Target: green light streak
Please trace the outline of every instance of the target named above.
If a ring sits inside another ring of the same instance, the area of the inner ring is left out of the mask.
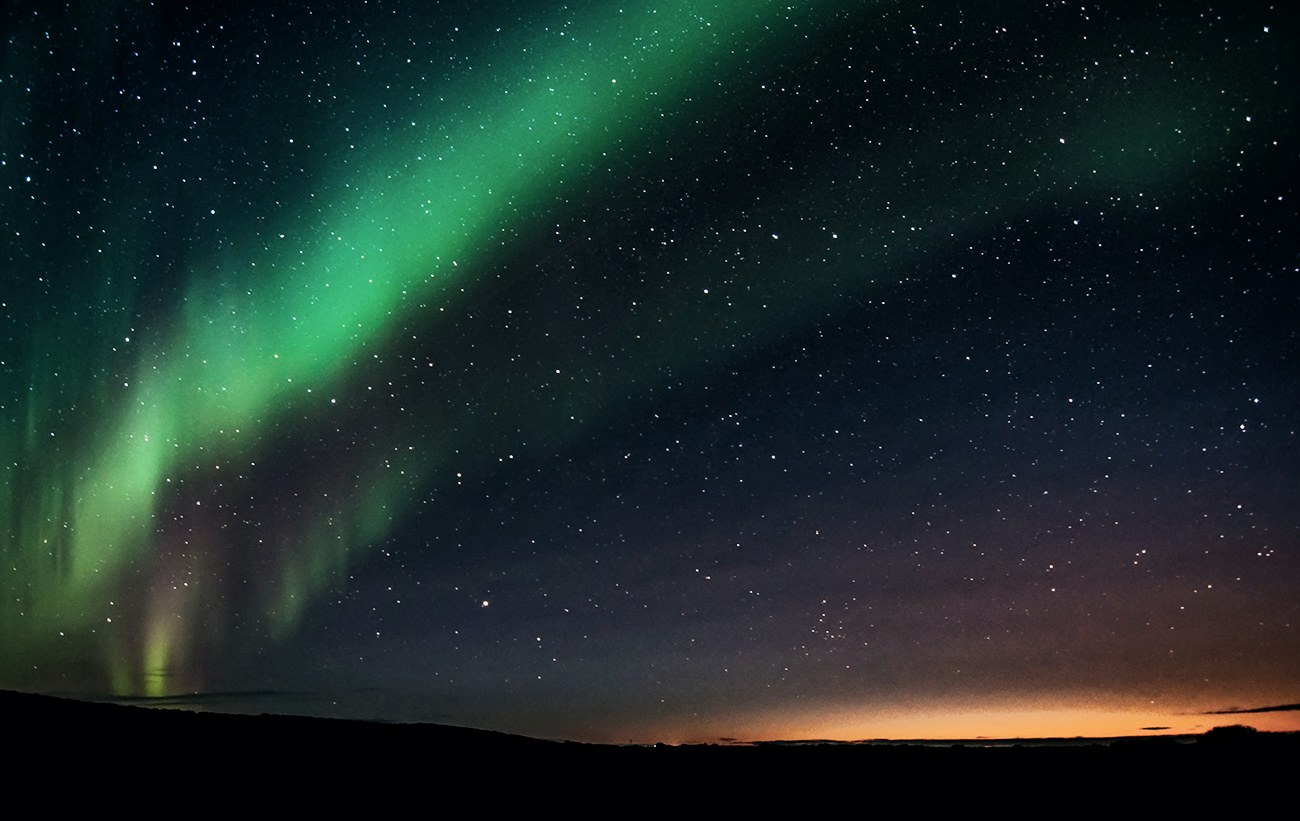
[[[730,68],[773,50],[814,49],[797,26],[825,9],[866,10],[850,3],[678,2],[634,10],[596,12],[558,43],[548,34],[498,82],[462,82],[441,102],[413,112],[410,130],[365,151],[361,174],[339,174],[321,187],[332,194],[302,205],[303,231],[287,223],[244,269],[193,270],[172,322],[135,347],[134,371],[124,387],[93,381],[98,404],[85,401],[47,368],[45,358],[76,360],[34,331],[23,429],[5,432],[4,451],[19,468],[0,499],[4,560],[15,568],[0,615],[12,645],[6,661],[13,666],[95,647],[115,692],[165,695],[195,654],[190,646],[222,607],[221,535],[210,533],[187,551],[192,568],[153,560],[173,554],[158,521],[178,494],[170,480],[208,465],[255,458],[273,447],[278,431],[305,421],[323,424],[333,396],[361,379],[369,352],[387,347],[406,326],[430,326],[470,290],[502,232],[561,208],[567,185],[609,153],[635,140],[667,99],[719,105]],[[695,380],[816,317],[833,313],[879,278],[933,248],[963,243],[1002,222],[1032,214],[1066,189],[1082,200],[1099,192],[1165,194],[1185,184],[1189,170],[1222,153],[1224,131],[1209,137],[1210,91],[1147,89],[1143,93],[1094,104],[1054,135],[1037,128],[1010,137],[995,124],[1055,121],[1055,99],[1030,112],[1009,105],[995,117],[944,120],[943,130],[916,133],[872,159],[885,173],[867,180],[828,165],[823,177],[751,217],[761,223],[811,215],[764,255],[763,268],[739,272],[754,289],[733,294],[734,310],[651,304],[626,326],[627,336],[646,339],[637,359],[604,380],[572,383],[562,404],[528,408],[530,427],[562,442],[570,419],[610,415],[668,367],[683,381]],[[256,583],[266,632],[274,638],[291,636],[315,598],[349,568],[360,552],[386,535],[457,444],[448,431],[436,431],[418,452],[398,451],[410,428],[381,433],[372,454],[357,460],[354,482],[267,548],[278,564]],[[1038,160],[1012,163],[991,185],[986,168],[1004,156],[993,150],[956,151],[946,132],[964,129]],[[861,214],[843,229],[844,255],[810,265],[825,239],[816,233],[843,220],[845,202],[860,203]],[[878,206],[903,201],[916,221],[944,228],[915,245],[890,238],[905,227]],[[480,391],[503,406],[520,402],[507,380],[489,375]],[[138,611],[104,626],[108,599],[141,601]],[[705,257],[678,273],[705,281],[726,263]],[[562,366],[565,373],[582,371],[577,353]],[[456,419],[461,437],[481,423]]]
[[[707,87],[716,73],[759,49],[795,39],[794,24],[827,3],[805,3],[795,11],[779,3],[742,1],[705,4],[680,2],[595,15],[558,44],[539,46],[536,71],[523,70],[500,88],[470,85],[460,92],[464,114],[434,135],[412,133],[397,149],[373,151],[364,164],[373,171],[331,188],[349,193],[323,205],[308,236],[287,236],[245,271],[196,272],[173,327],[153,338],[139,358],[135,376],[94,427],[91,446],[73,458],[67,477],[50,479],[44,489],[13,491],[2,503],[11,526],[5,554],[20,554],[24,590],[6,606],[22,656],[47,644],[53,632],[83,633],[98,622],[103,601],[157,550],[155,520],[168,478],[198,461],[213,462],[258,452],[278,422],[325,402],[330,388],[347,381],[363,348],[382,345],[401,321],[420,314],[420,304],[448,305],[468,285],[486,239],[519,218],[551,207],[566,176],[636,132],[655,105]],[[393,520],[391,515],[352,514],[343,533],[301,534],[307,548],[295,550],[273,605],[277,635],[291,631],[308,599],[346,565],[350,553],[383,534]],[[163,596],[147,616],[142,683],[130,687],[157,695],[188,634],[172,620],[192,607]],[[353,510],[391,510],[408,482],[377,481]],[[39,461],[40,396],[32,396],[21,463]],[[54,567],[37,568],[46,545],[57,544]],[[119,691],[125,678],[117,657],[107,662]]]

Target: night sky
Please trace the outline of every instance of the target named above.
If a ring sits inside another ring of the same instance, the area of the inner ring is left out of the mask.
[[[334,4],[8,3],[0,20],[0,687],[215,707],[436,722],[598,741],[1129,734],[1230,724],[1299,728],[1298,713],[1208,714],[1300,702],[1300,235],[1297,10],[1292,3],[943,3],[722,0],[378,2]]]

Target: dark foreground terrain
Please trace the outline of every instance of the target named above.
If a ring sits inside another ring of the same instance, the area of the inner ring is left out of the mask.
[[[827,790],[909,791],[910,802],[964,803],[994,790],[1013,804],[1023,792],[1050,789],[1057,800],[1090,802],[1117,789],[1140,790],[1141,801],[1153,807],[1204,790],[1250,797],[1283,787],[1300,761],[1300,733],[1260,733],[1243,727],[1219,728],[1202,736],[1083,740],[1077,739],[897,743],[775,742],[738,746],[612,746],[541,740],[481,730],[424,724],[389,724],[287,716],[218,714],[90,702],[0,691],[6,751],[17,754],[15,775],[59,773],[67,784],[96,784],[130,792],[152,783],[167,792],[183,787],[222,801],[252,788],[292,794],[317,806],[360,794],[413,795],[426,791],[481,791],[487,782],[491,792],[476,799],[517,806],[561,790],[571,802],[597,804],[614,789],[623,800],[668,803],[708,794],[708,806],[762,806],[769,801],[820,800]],[[73,790],[62,798],[75,803],[91,797]]]

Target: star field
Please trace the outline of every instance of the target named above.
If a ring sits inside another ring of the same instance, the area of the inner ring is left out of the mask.
[[[1153,723],[1183,731],[1214,726],[1213,710],[1295,703],[1300,674],[1297,308],[1295,12],[1283,4],[993,4],[966,11],[903,2],[352,3],[339,10],[275,3],[231,13],[168,2],[126,6],[16,4],[4,12],[0,99],[0,628],[0,685],[23,690],[190,700],[199,705],[450,723],[590,740],[1131,733]],[[1293,728],[1293,713],[1260,718]]]

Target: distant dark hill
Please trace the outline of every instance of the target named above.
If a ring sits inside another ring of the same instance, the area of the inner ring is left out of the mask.
[[[247,744],[251,742],[298,754],[321,754],[340,747],[350,750],[361,750],[372,744],[401,744],[419,741],[420,745],[456,749],[462,754],[539,753],[584,745],[536,739],[486,730],[431,724],[401,724],[281,715],[245,715],[89,701],[0,690],[0,715],[4,715],[11,741],[20,737],[37,744],[50,737],[51,728],[61,728],[56,738],[70,731],[80,735],[117,739],[119,743],[164,743],[176,740]]]
[[[1159,772],[1185,783],[1278,783],[1300,757],[1300,734],[1260,733],[1242,727],[1217,729],[1204,736],[1085,740],[1077,739],[903,743],[769,742],[761,744],[621,747],[541,740],[482,730],[427,724],[393,724],[275,715],[237,715],[101,703],[0,691],[0,715],[7,749],[15,758],[14,780],[60,773],[71,783],[125,784],[145,779],[172,786],[202,784],[204,791],[230,784],[278,791],[306,789],[317,805],[336,794],[355,794],[376,788],[410,794],[427,788],[442,791],[494,779],[492,801],[526,802],[527,796],[555,792],[618,788],[659,802],[688,789],[729,789],[728,801],[763,806],[768,791],[791,789],[802,780],[850,784],[866,779],[884,791],[919,772],[948,792],[964,784],[970,789],[1011,788],[1035,778],[1080,785],[1092,778],[1104,778],[1109,788],[1147,789]]]

